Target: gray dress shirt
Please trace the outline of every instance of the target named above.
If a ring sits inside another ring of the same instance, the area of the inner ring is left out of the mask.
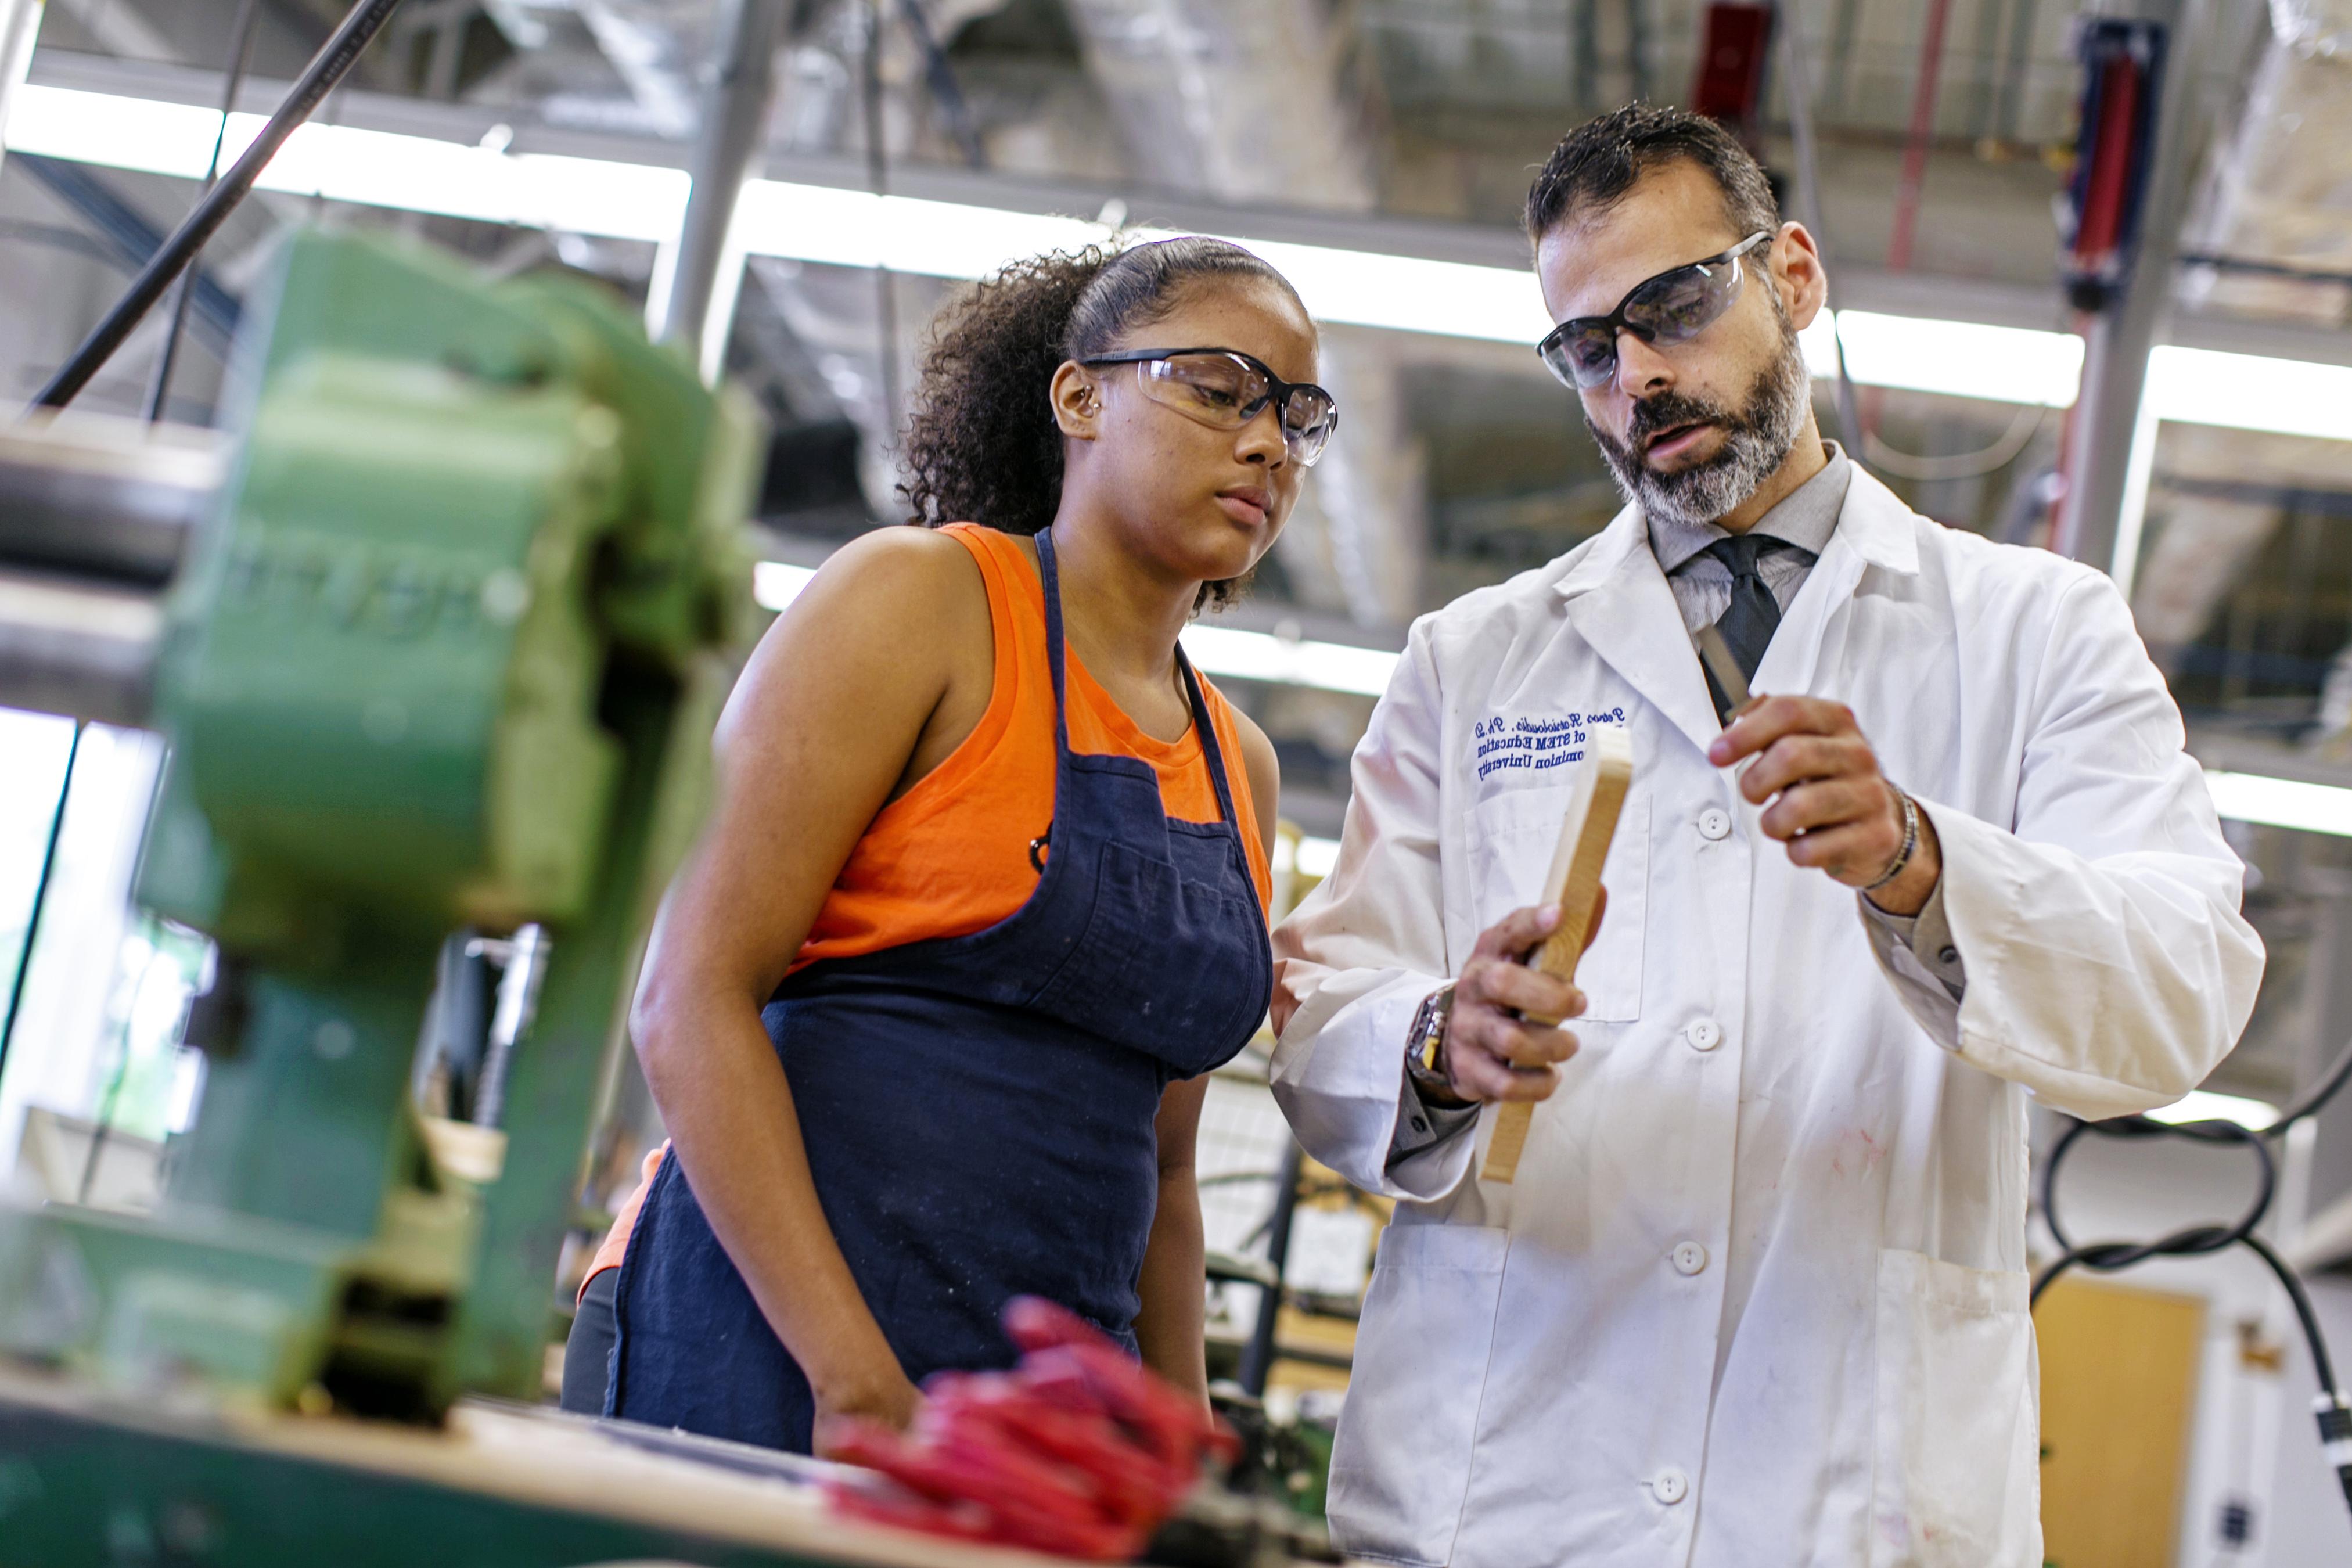
[[[1835,531],[1853,469],[1850,460],[1834,442],[1823,442],[1827,466],[1778,504],[1753,526],[1754,532],[1783,541],[1795,548],[1769,551],[1759,558],[1758,572],[1785,614]],[[1711,542],[1732,535],[1717,525],[1646,519],[1651,545],[1691,633],[1719,619],[1728,606],[1733,580],[1727,567],[1706,551]],[[1939,882],[1916,917],[1892,916],[1857,893],[1867,936],[1881,963],[1891,965],[1898,950],[1906,953],[1958,1001],[1965,992],[1965,967],[1948,930]],[[1441,1108],[1424,1102],[1408,1075],[1389,1162],[1391,1165],[1459,1132],[1475,1121],[1478,1107]]]

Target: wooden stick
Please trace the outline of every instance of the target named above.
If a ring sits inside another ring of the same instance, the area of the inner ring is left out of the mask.
[[[1544,973],[1571,982],[1590,935],[1608,850],[1633,775],[1632,745],[1622,725],[1597,729],[1573,779],[1561,834],[1545,885],[1549,901],[1559,903],[1561,914],[1555,931],[1527,961]],[[1512,1184],[1531,1122],[1534,1101],[1504,1102],[1496,1117],[1481,1173],[1481,1180]],[[1562,1020],[1525,1013],[1528,1021],[1556,1026]]]

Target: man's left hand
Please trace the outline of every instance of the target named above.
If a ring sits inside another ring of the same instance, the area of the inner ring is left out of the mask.
[[[1792,864],[1822,869],[1838,882],[1859,889],[1881,878],[1901,849],[1905,827],[1898,792],[1885,777],[1848,707],[1810,697],[1768,696],[1750,700],[1708,749],[1710,762],[1730,767],[1751,756],[1757,760],[1739,776],[1740,794],[1753,805],[1765,807],[1759,820],[1766,835],[1785,844]],[[1918,843],[1900,877],[1866,896],[1881,909],[1898,917],[1914,915],[1924,906],[1940,877],[1940,849],[1932,824],[1920,813]]]

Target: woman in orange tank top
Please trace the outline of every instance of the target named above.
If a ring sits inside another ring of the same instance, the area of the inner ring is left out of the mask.
[[[927,1372],[1009,1360],[993,1319],[1008,1294],[1047,1294],[1127,1340],[1153,1369],[1202,1396],[1202,1254],[1192,1152],[1208,1068],[1236,1051],[1262,1016],[1271,975],[1264,930],[1277,773],[1270,743],[1182,660],[1177,633],[1202,606],[1226,600],[1272,544],[1337,416],[1315,375],[1317,335],[1291,287],[1259,258],[1223,242],[1187,239],[1016,265],[950,309],[925,366],[905,456],[919,528],[878,531],[839,551],[763,639],[719,726],[719,808],[658,920],[632,1024],[641,1060],[670,1134],[584,1294],[565,1403],[736,1439],[822,1450],[830,1422],[853,1415],[904,1425]]]

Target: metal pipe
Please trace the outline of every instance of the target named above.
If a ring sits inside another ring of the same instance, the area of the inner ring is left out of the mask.
[[[0,706],[54,713],[126,726],[143,726],[152,711],[154,674],[163,629],[159,596],[151,592],[0,571]]]
[[[1283,1158],[1269,1232],[1269,1258],[1276,1282],[1264,1289],[1252,1334],[1244,1348],[1238,1381],[1252,1397],[1263,1397],[1276,1352],[1278,1317],[1284,1301],[1287,1257],[1303,1164],[1303,1151],[1295,1139],[1288,1141]]]
[[[1902,272],[1909,267],[1937,100],[1945,30],[1949,10],[1949,0],[1930,0],[1923,31],[1913,104],[1896,195],[1893,230],[1885,263],[1890,272]]]
[[[178,433],[151,438],[137,422],[78,420],[65,426],[0,427],[0,571],[63,576],[86,586],[154,592],[169,584],[178,570],[188,537],[214,506],[226,471],[227,447],[217,440]]]
[[[295,130],[307,121],[346,74],[402,0],[360,0],[306,68],[288,97],[220,183],[192,210],[121,297],[34,400],[34,407],[64,407],[84,388],[249,192],[261,173]]]
[[[2061,552],[2127,580],[2134,562],[2118,560],[2121,535],[2137,533],[2137,518],[2126,529],[2127,499],[2144,501],[2154,422],[2142,417],[2148,360],[2171,301],[2179,232],[2189,197],[2190,121],[2196,100],[2197,62],[2210,11],[2207,0],[2156,0],[2144,14],[2167,22],[2168,31],[2156,135],[2132,268],[2113,302],[2089,320],[2081,390],[2073,415],[2071,443],[2076,457],[2070,472],[2055,544]]]
[[[730,232],[742,186],[760,146],[772,86],[772,58],[789,0],[727,0],[721,20],[722,47],[704,102],[702,126],[691,163],[692,185],[682,223],[667,307],[658,338],[698,344],[711,307],[719,269],[726,259]]]

